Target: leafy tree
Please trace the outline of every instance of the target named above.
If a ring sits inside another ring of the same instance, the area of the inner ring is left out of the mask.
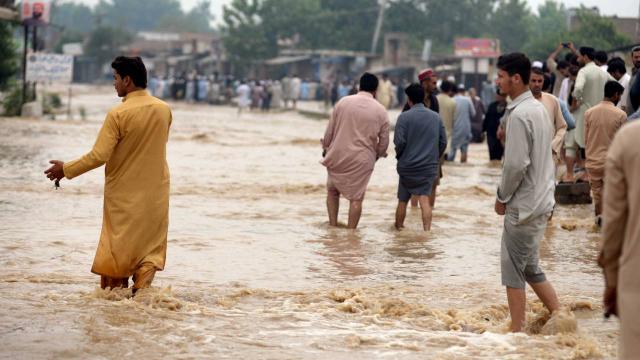
[[[296,38],[298,42],[296,46],[300,48],[316,48],[321,47],[326,43],[325,32],[326,20],[319,0],[264,0],[260,6],[259,15],[261,19],[261,23],[270,48],[270,56],[276,55],[277,49],[277,44],[279,39],[291,39]]]
[[[65,31],[71,31],[75,33],[87,33],[92,30],[94,19],[91,8],[85,5],[67,2],[53,5],[51,11],[51,22],[56,25],[62,26]]]
[[[534,59],[546,59],[549,54],[554,50],[559,43],[566,41],[567,33],[567,11],[564,5],[553,0],[546,0],[545,3],[538,7],[538,15],[533,18],[532,24],[531,35],[528,42],[522,47],[524,51],[530,57]]]
[[[121,53],[119,49],[124,45],[128,44],[132,39],[132,35],[123,29],[106,26],[102,26],[93,30],[89,36],[85,48],[85,53],[90,56],[95,57],[101,66],[108,62],[112,61],[115,57]]]
[[[267,38],[260,15],[260,0],[233,0],[229,5],[223,7],[223,19],[224,23],[223,32],[223,41],[226,49],[229,53],[230,60],[235,65],[237,73],[243,73],[255,60],[267,58],[274,50],[270,45]]]
[[[600,50],[607,50],[618,47],[631,44],[633,42],[624,35],[619,33],[611,20],[589,12],[583,7],[577,12],[577,18],[579,26],[567,35],[567,39],[574,42],[578,46],[590,46]]]
[[[109,26],[122,29],[127,29],[132,32],[145,31],[156,29],[159,20],[165,16],[170,16],[179,17],[184,16],[178,0],[101,0],[96,6],[94,12],[98,18],[101,25]]]
[[[529,38],[532,27],[533,16],[524,0],[501,0],[491,18],[491,28],[495,36],[501,40],[501,48],[502,52],[522,51]]]
[[[211,7],[211,1],[207,0],[201,0],[198,4],[187,13],[178,17],[176,14],[167,14],[162,17],[156,27],[157,30],[179,32],[209,32],[213,31],[209,23],[214,19],[210,9]]]
[[[11,24],[3,21],[4,22],[0,22],[0,54],[3,54],[0,57],[0,90],[6,89],[9,81],[16,73],[18,69],[15,44],[13,40],[13,29]]]
[[[336,0],[320,0],[320,5],[322,10],[313,20],[322,25],[322,40],[319,46],[326,48],[333,48],[342,50],[369,51],[375,28],[379,7],[377,0],[352,0],[348,1]]]

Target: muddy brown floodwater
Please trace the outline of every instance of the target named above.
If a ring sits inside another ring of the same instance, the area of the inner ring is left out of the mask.
[[[91,148],[106,111],[118,101],[110,88],[84,88],[73,105],[87,107],[87,121],[0,119],[0,358],[93,358],[116,359],[144,354],[148,358],[285,359],[571,359],[616,358],[618,335],[618,320],[603,321],[600,297],[604,285],[596,264],[598,235],[593,229],[590,206],[558,206],[541,247],[541,263],[567,310],[558,318],[546,324],[548,314],[528,289],[527,334],[507,334],[508,314],[504,290],[500,284],[499,254],[502,219],[493,213],[494,195],[501,169],[488,161],[485,145],[471,145],[469,165],[447,164],[434,215],[434,231],[422,233],[419,211],[409,211],[406,230],[399,232],[393,229],[397,179],[393,150],[377,164],[369,186],[359,231],[328,227],[325,210],[325,170],[319,163],[321,153],[319,142],[327,122],[309,119],[293,112],[267,114],[251,113],[238,117],[234,108],[172,103],[174,118],[168,150],[172,186],[167,267],[156,275],[154,286],[132,299],[128,290],[102,291],[90,269],[101,226],[103,173],[100,168],[71,181],[62,180],[59,191],[42,175],[49,159],[71,160]],[[341,203],[343,223],[348,203]]]

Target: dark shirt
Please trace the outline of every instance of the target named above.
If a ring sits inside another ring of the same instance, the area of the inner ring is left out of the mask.
[[[506,104],[495,101],[490,104],[487,112],[484,119],[483,126],[483,131],[487,131],[487,136],[495,137],[498,129],[500,125],[500,120],[503,116],[506,108]]]

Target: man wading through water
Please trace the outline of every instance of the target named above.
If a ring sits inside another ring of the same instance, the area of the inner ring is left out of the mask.
[[[506,139],[502,177],[495,203],[495,210],[498,215],[505,215],[501,249],[501,265],[502,283],[506,288],[508,303],[512,322],[510,331],[521,332],[525,322],[525,310],[526,302],[525,283],[529,284],[552,315],[560,306],[554,289],[539,266],[539,245],[554,207],[555,173],[551,144],[554,136],[554,128],[544,105],[534,98],[528,86],[531,70],[530,60],[522,53],[513,53],[500,57],[497,64],[498,72],[497,84],[503,94],[510,96],[513,100],[506,108]]]
[[[145,89],[147,84],[147,72],[141,58],[117,57],[112,64],[115,88],[119,97],[123,97],[123,102],[108,113],[92,150],[81,158],[67,163],[57,160],[49,161],[54,165],[45,171],[49,179],[56,182],[64,177],[71,179],[106,163],[105,174],[103,224],[98,247],[91,271],[101,276],[101,288],[128,287],[128,277],[133,276],[133,292],[150,286],[156,271],[163,270],[165,264],[167,241],[169,193],[169,172],[166,160],[166,148],[172,117],[170,108],[163,102],[149,95]]]

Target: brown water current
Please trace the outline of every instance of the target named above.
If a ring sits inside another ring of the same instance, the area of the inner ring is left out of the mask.
[[[62,180],[59,191],[42,175],[49,159],[73,160],[90,149],[107,110],[118,102],[111,88],[84,88],[74,100],[74,105],[87,107],[88,120],[59,121],[0,118],[0,358],[89,358],[116,359],[143,354],[148,358],[285,359],[583,359],[616,358],[618,320],[603,321],[601,299],[603,280],[596,263],[599,234],[592,228],[592,206],[558,206],[541,247],[541,264],[566,309],[552,318],[529,289],[526,334],[509,334],[505,291],[500,284],[499,256],[502,219],[493,212],[494,196],[501,169],[488,161],[485,144],[471,146],[469,164],[447,164],[434,215],[433,232],[422,233],[419,211],[410,211],[403,232],[393,229],[397,180],[393,148],[388,158],[378,161],[366,197],[359,230],[328,227],[325,205],[325,169],[319,163],[321,152],[319,144],[327,122],[306,118],[294,112],[246,113],[239,118],[234,108],[172,103],[174,118],[168,152],[172,183],[167,268],[156,275],[154,286],[131,298],[129,290],[101,291],[98,277],[90,272],[102,220],[103,169],[98,169],[71,181]],[[347,202],[342,202],[340,220],[346,223]]]

